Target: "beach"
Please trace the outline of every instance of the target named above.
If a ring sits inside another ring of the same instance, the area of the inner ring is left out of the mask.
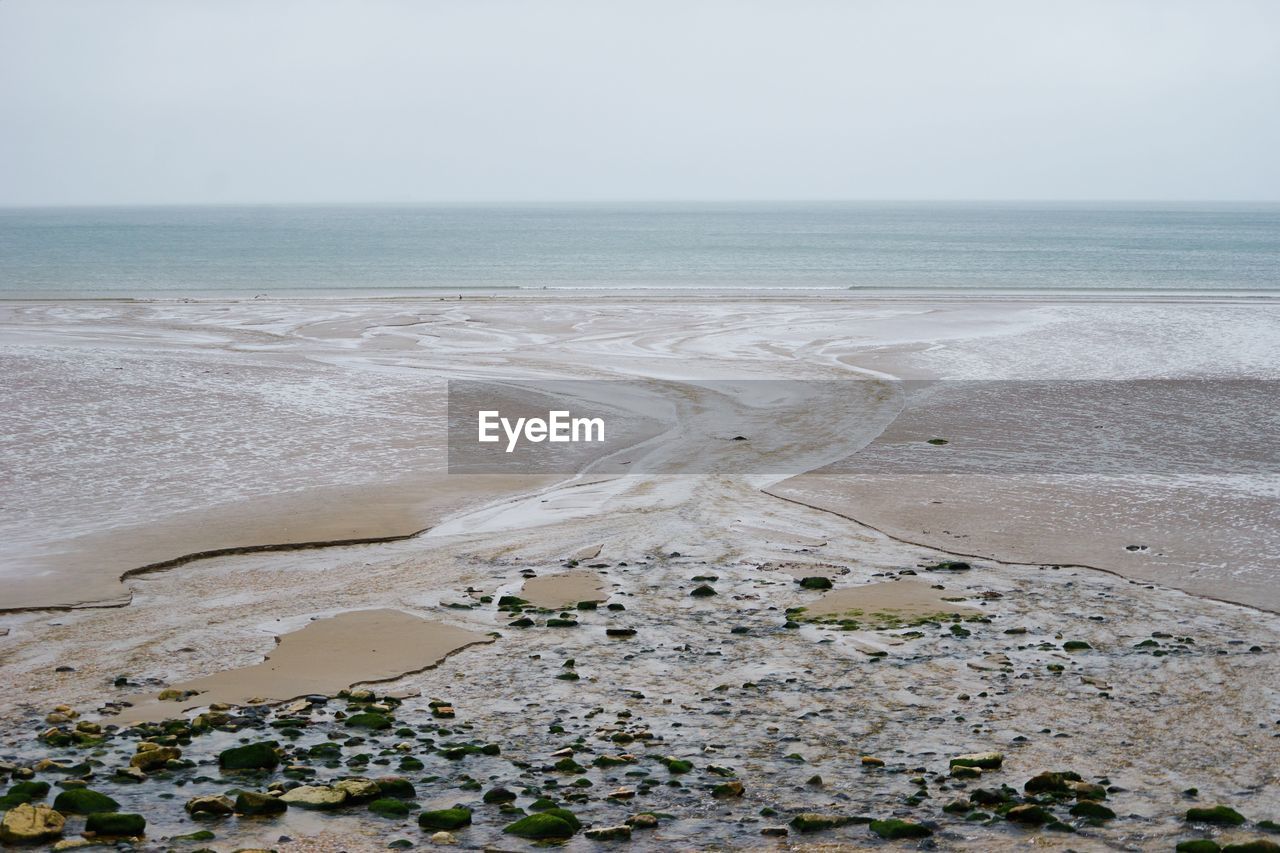
[[[1257,839],[1280,814],[1280,593],[1280,498],[1267,384],[1280,378],[1280,310],[1271,297],[984,296],[739,293],[679,296],[625,292],[341,299],[15,300],[0,304],[5,503],[0,519],[0,713],[0,761],[22,768],[53,758],[34,778],[86,781],[148,819],[147,843],[195,849],[163,839],[208,829],[224,848],[381,849],[394,839],[522,849],[505,828],[547,798],[583,822],[569,849],[631,843],[680,850],[892,844],[890,820],[904,821],[945,849],[1168,849],[1186,838]],[[448,382],[545,383],[597,379],[602,404],[632,414],[619,447],[568,465],[469,474],[449,469]],[[412,810],[383,817],[355,794],[293,802],[281,817],[196,819],[182,806],[194,796],[333,783],[396,775],[413,784]],[[1205,405],[1254,413],[1213,433],[1161,433],[1189,404],[1157,381],[1231,390]],[[119,776],[139,745],[167,735],[146,725],[177,717],[204,723],[168,733],[179,752],[132,780]],[[1083,425],[1125,424],[1129,430],[1067,470],[1045,466]],[[217,755],[243,741],[277,741],[279,768],[240,778]],[[1187,809],[1223,803],[1244,815],[1241,825],[1187,821]],[[418,813],[468,807],[469,827],[420,829]],[[945,392],[906,407],[903,381]],[[981,768],[955,771],[953,758],[989,753]],[[121,726],[104,741],[78,723]]]

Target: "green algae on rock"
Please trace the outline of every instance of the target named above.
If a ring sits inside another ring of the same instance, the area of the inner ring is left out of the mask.
[[[118,809],[120,804],[111,797],[96,791],[86,788],[72,788],[59,793],[53,804],[53,808],[62,814],[71,814],[88,815],[100,812],[114,812]]]
[[[1235,826],[1245,823],[1245,819],[1240,813],[1225,805],[1216,805],[1209,807],[1193,807],[1188,809],[1185,815],[1184,821],[1222,825]]]
[[[130,813],[106,812],[98,812],[88,816],[85,828],[86,832],[104,836],[138,836],[144,834],[147,822],[142,815]]]
[[[419,814],[418,819],[419,826],[425,829],[440,830],[453,830],[462,828],[470,825],[472,821],[472,810],[461,806],[448,809],[428,811]]]
[[[920,824],[894,818],[870,821],[869,827],[871,831],[882,838],[890,840],[920,838],[924,838],[932,835],[933,831],[929,828]]]
[[[279,757],[276,751],[277,741],[265,741],[232,748],[224,750],[219,754],[219,766],[225,770],[274,769],[279,763]]]

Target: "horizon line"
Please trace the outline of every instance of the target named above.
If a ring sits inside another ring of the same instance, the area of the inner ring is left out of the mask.
[[[754,198],[645,198],[551,199],[458,199],[354,201],[346,200],[308,201],[157,201],[135,202],[0,202],[0,210],[104,209],[123,208],[206,208],[257,207],[267,208],[368,207],[408,207],[563,206],[758,204],[778,205],[823,204],[1025,204],[1114,205],[1118,204],[1225,205],[1280,205],[1280,199],[1230,198],[1124,198],[1116,197],[1082,198],[1022,197],[958,198],[894,197],[880,198]]]

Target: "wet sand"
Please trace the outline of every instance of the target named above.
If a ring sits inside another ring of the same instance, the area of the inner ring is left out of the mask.
[[[437,665],[448,656],[472,644],[493,641],[479,632],[433,622],[398,610],[352,610],[315,621],[300,630],[276,638],[278,645],[261,663],[171,685],[168,689],[189,696],[185,699],[177,698],[136,702],[109,720],[119,725],[170,718],[186,710],[217,704],[251,704],[278,703],[310,694],[331,695],[360,683],[377,684]]]
[[[603,580],[597,573],[581,572],[570,572],[565,574],[540,576],[526,580],[519,595],[537,607],[556,609],[574,605],[579,602],[602,602],[607,596]]]

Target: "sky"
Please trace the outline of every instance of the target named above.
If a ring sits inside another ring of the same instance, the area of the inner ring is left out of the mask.
[[[1280,200],[1280,3],[1273,0],[772,0],[523,0],[0,0],[0,205],[810,199],[1021,199]]]

